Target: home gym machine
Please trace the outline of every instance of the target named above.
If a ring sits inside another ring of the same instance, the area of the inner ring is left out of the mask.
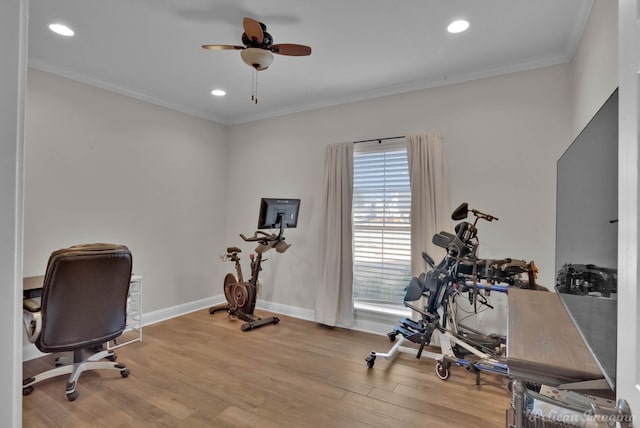
[[[536,289],[541,288],[536,283],[537,269],[534,263],[513,259],[481,259],[477,258],[479,243],[476,225],[480,218],[490,222],[498,219],[492,215],[469,209],[467,203],[463,203],[451,214],[454,221],[466,219],[470,210],[476,218],[473,224],[463,221],[455,226],[456,235],[441,231],[433,236],[432,243],[446,250],[446,255],[437,266],[426,252],[421,255],[431,269],[413,278],[405,289],[404,305],[421,316],[419,320],[405,318],[387,335],[392,342],[396,342],[387,353],[372,351],[365,360],[369,368],[373,367],[377,356],[390,360],[399,352],[415,353],[418,359],[424,356],[436,360],[435,374],[445,381],[450,375],[450,365],[457,364],[476,374],[476,384],[480,382],[480,373],[484,371],[507,375],[508,370],[504,357],[506,338],[498,335],[486,335],[458,324],[456,299],[463,298],[465,293],[476,311],[478,303],[492,309],[487,297],[491,291],[507,293],[509,287]],[[425,351],[424,347],[430,344],[434,333],[438,336],[441,353]],[[423,308],[416,306],[415,302],[424,298],[426,302]],[[418,348],[401,346],[406,341],[416,344]]]
[[[226,255],[222,256],[223,260],[228,260],[234,262],[236,274],[228,273],[224,279],[223,289],[227,303],[214,306],[209,309],[210,314],[226,310],[230,319],[238,318],[246,322],[241,327],[241,331],[249,331],[263,326],[276,324],[280,322],[279,317],[270,317],[262,318],[254,314],[255,306],[260,284],[258,279],[262,262],[268,260],[262,255],[273,248],[279,253],[284,253],[291,245],[285,241],[284,228],[296,227],[299,208],[299,199],[271,199],[263,198],[261,202],[258,229],[279,228],[279,234],[269,233],[258,230],[250,237],[240,234],[241,238],[246,242],[258,242],[255,252],[249,255],[250,259],[251,277],[247,282],[243,277],[239,254],[242,250],[237,247],[228,247]]]

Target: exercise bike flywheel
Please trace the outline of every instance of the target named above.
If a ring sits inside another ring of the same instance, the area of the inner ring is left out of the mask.
[[[246,286],[242,283],[236,283],[233,287],[232,292],[233,296],[233,300],[235,304],[238,308],[242,308],[247,302],[249,298],[249,294]]]
[[[235,301],[233,291],[234,285],[238,282],[237,278],[232,273],[228,273],[225,277],[224,282],[223,289],[225,297],[228,303],[233,305]]]

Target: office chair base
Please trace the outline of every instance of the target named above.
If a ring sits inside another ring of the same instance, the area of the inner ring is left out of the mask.
[[[24,380],[23,383],[23,396],[29,395],[33,390],[35,384],[51,378],[63,375],[70,374],[69,378],[66,385],[66,393],[68,401],[73,401],[78,397],[78,393],[75,389],[78,379],[84,371],[101,369],[118,370],[123,378],[129,377],[130,371],[124,364],[110,361],[99,361],[105,358],[111,358],[115,354],[110,350],[99,352],[90,356],[86,359],[78,362],[72,362],[69,358],[65,357],[57,358],[56,363],[57,367],[45,372]],[[78,360],[76,352],[74,354],[74,359]]]

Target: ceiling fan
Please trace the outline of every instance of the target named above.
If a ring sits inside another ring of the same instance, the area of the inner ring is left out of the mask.
[[[273,53],[282,55],[295,56],[307,56],[311,54],[311,47],[297,44],[273,44],[273,38],[266,30],[266,25],[253,19],[245,17],[243,20],[244,33],[242,35],[242,42],[244,46],[234,45],[202,45],[202,48],[212,50],[241,50],[241,57],[244,62],[257,71],[266,70],[273,61]]]

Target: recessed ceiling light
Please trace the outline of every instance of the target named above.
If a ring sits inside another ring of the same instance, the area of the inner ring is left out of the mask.
[[[69,37],[74,35],[75,34],[73,30],[67,26],[62,24],[56,23],[49,25],[49,29],[54,32],[60,35]]]
[[[452,22],[451,22],[447,28],[447,31],[451,33],[459,33],[464,31],[468,29],[470,25],[468,21],[464,20],[457,20]]]
[[[215,89],[211,91],[211,94],[215,96],[222,96],[226,95],[226,92],[223,90],[219,89]]]

